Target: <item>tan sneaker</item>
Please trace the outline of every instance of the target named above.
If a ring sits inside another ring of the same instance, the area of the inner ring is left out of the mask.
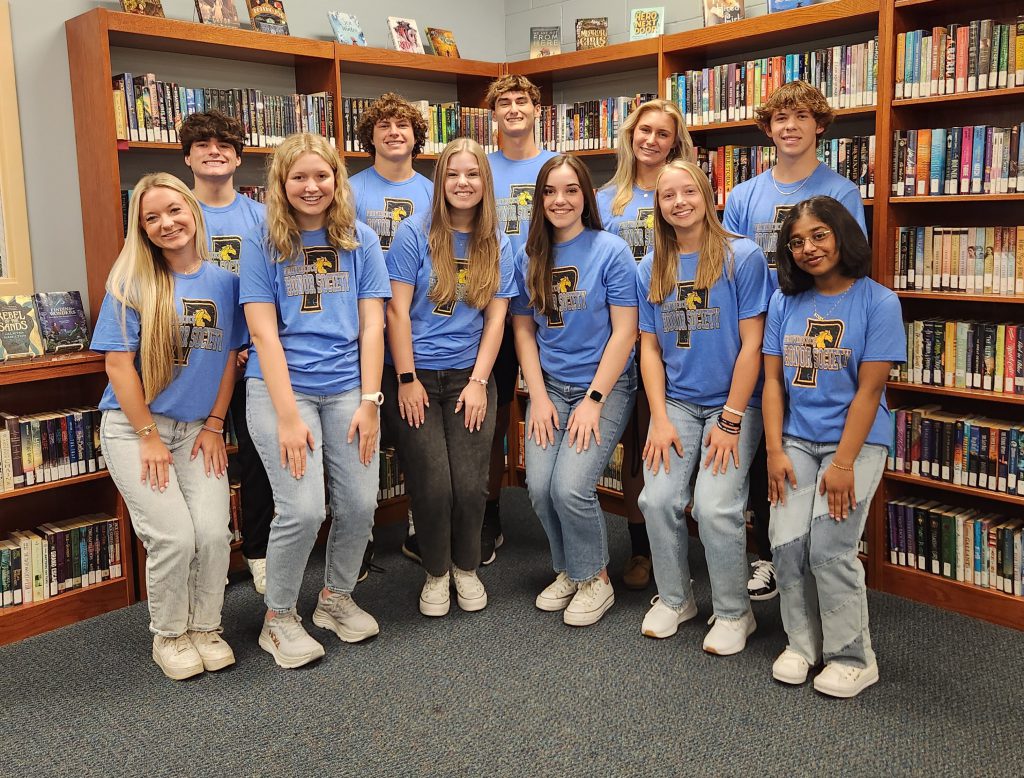
[[[379,626],[374,617],[359,607],[350,594],[332,593],[328,598],[318,597],[318,603],[312,618],[313,623],[323,628],[332,630],[343,641],[351,643],[359,642],[379,634]]]
[[[870,666],[862,668],[834,661],[828,663],[823,671],[814,678],[813,686],[817,691],[830,696],[841,698],[848,698],[855,697],[866,688],[879,680],[879,672],[877,664],[873,662]]]
[[[598,575],[580,585],[579,589],[563,613],[563,620],[565,624],[572,626],[588,626],[597,622],[611,606],[614,602],[614,593],[611,585]]]
[[[648,611],[643,620],[641,630],[643,635],[654,638],[666,638],[675,635],[679,625],[697,616],[697,607],[692,597],[689,601],[679,608],[674,608],[666,605],[657,594],[651,601],[652,608]]]
[[[565,609],[574,597],[579,587],[577,583],[570,579],[565,571],[558,573],[555,581],[548,585],[536,598],[535,604],[538,609],[548,612],[557,612]]]
[[[187,635],[201,658],[205,669],[212,672],[222,669],[235,663],[235,658],[232,650],[217,631],[189,631]]]
[[[723,619],[713,615],[708,623],[713,625],[703,641],[703,650],[709,653],[721,656],[731,655],[741,652],[745,647],[747,639],[756,629],[756,622],[752,612],[748,611],[738,619]]]
[[[259,638],[259,645],[274,657],[275,661],[280,667],[290,669],[300,667],[324,656],[324,647],[310,636],[302,626],[300,617],[293,611],[285,614],[277,614],[273,619],[265,619]]]
[[[475,571],[465,571],[453,566],[452,573],[456,589],[458,606],[464,611],[471,612],[482,610],[487,604],[487,596],[486,591]]]
[[[174,680],[182,680],[199,674],[204,671],[204,662],[186,633],[176,637],[154,636],[152,654],[153,659],[167,677]]]
[[[246,563],[253,579],[254,588],[259,594],[266,594],[266,558],[262,559],[246,559]]]
[[[433,576],[428,573],[419,598],[419,610],[424,616],[439,617],[444,616],[450,611],[450,577],[447,572],[442,576]]]

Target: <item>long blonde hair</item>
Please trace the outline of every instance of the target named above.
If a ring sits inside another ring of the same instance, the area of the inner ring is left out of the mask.
[[[310,133],[296,133],[287,137],[274,153],[267,177],[266,218],[270,247],[274,250],[276,262],[299,257],[302,252],[301,233],[288,200],[285,187],[290,170],[300,157],[309,153],[317,154],[329,165],[336,179],[333,199],[324,214],[324,224],[329,244],[339,250],[352,250],[359,245],[355,232],[355,207],[344,165],[337,152],[323,136]]]
[[[681,171],[689,174],[704,200],[705,212],[694,289],[710,289],[717,283],[724,270],[730,279],[733,274],[734,254],[730,240],[736,236],[724,229],[717,217],[714,198],[708,177],[699,166],[692,162],[676,159],[665,166],[658,176],[655,213],[653,266],[648,299],[653,303],[660,304],[673,293],[676,287],[679,249],[674,226],[669,223],[662,214],[660,196],[660,187],[665,174],[670,171]]]
[[[676,126],[676,141],[667,158],[668,163],[678,158],[688,161],[695,161],[694,146],[685,124],[685,119],[678,105],[670,101],[657,99],[644,103],[630,113],[620,126],[618,141],[616,170],[612,178],[603,188],[614,187],[615,191],[611,206],[612,215],[621,215],[632,197],[632,191],[636,178],[636,159],[632,148],[634,131],[644,114],[651,111],[661,111],[672,118]]]
[[[203,260],[208,256],[206,231],[200,206],[194,195],[182,181],[169,173],[153,173],[145,176],[137,183],[129,204],[127,232],[124,245],[107,278],[106,290],[120,305],[122,333],[126,335],[127,307],[136,310],[140,320],[139,360],[145,401],[148,405],[174,380],[177,364],[181,361],[180,327],[174,290],[174,278],[161,249],[153,244],[146,233],[141,220],[141,202],[146,193],[156,188],[167,188],[182,196],[194,219],[195,231],[192,243],[197,257]]]
[[[497,293],[500,281],[500,247],[498,235],[498,224],[492,173],[484,151],[477,142],[469,138],[457,138],[447,144],[436,163],[428,244],[435,280],[428,294],[429,300],[442,305],[449,305],[457,300],[458,283],[450,209],[445,192],[445,179],[452,156],[462,152],[469,152],[474,156],[479,168],[483,196],[475,211],[468,248],[469,273],[465,287],[465,303],[474,308],[484,309]]]

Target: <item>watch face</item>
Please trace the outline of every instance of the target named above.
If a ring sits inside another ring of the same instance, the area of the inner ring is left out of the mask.
[[[591,390],[588,395],[588,397],[596,402],[600,403],[603,399],[603,394],[596,390]]]
[[[399,382],[404,384],[408,383],[412,383],[415,379],[414,373],[410,372],[406,372],[398,375]]]

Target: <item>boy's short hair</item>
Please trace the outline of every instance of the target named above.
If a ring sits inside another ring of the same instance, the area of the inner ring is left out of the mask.
[[[758,127],[766,133],[770,131],[772,115],[779,110],[790,110],[798,108],[805,108],[813,113],[817,125],[827,131],[835,117],[835,113],[820,90],[804,81],[797,80],[785,84],[773,92],[766,101],[755,109],[755,119]]]
[[[510,92],[521,92],[527,95],[535,106],[540,105],[541,99],[540,89],[524,76],[517,74],[508,74],[492,82],[487,91],[485,99],[487,105],[490,110],[495,110],[496,102],[501,95]]]
[[[419,110],[406,99],[394,92],[386,92],[371,103],[361,116],[356,129],[356,136],[364,151],[375,157],[376,150],[373,144],[373,133],[375,125],[380,121],[394,118],[408,120],[413,130],[414,137],[413,158],[422,152],[428,128],[426,121]]]
[[[183,120],[179,133],[182,149],[185,156],[189,156],[193,142],[208,140],[212,138],[226,142],[233,146],[236,152],[240,157],[244,147],[244,131],[240,121],[217,110],[211,110],[192,114]]]

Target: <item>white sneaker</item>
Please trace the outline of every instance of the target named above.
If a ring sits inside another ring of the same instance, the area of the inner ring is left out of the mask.
[[[419,610],[424,616],[439,617],[444,616],[449,612],[450,604],[450,577],[447,572],[442,576],[433,576],[428,573],[419,598]]]
[[[465,611],[472,612],[482,610],[487,604],[487,595],[484,586],[478,577],[475,571],[465,571],[453,566],[452,573],[457,594],[457,601],[460,608]]]
[[[286,614],[278,614],[272,619],[265,619],[259,639],[259,645],[274,657],[275,661],[280,667],[290,669],[300,667],[324,656],[325,651],[322,645],[310,636],[302,626],[300,617],[293,611]]]
[[[821,693],[838,698],[853,698],[866,688],[879,680],[879,673],[877,663],[873,663],[864,669],[837,662],[829,662],[821,673],[816,676],[813,683],[814,688]]]
[[[565,624],[573,626],[588,626],[597,622],[611,606],[614,602],[614,593],[611,585],[598,575],[580,585],[578,590],[566,608],[563,614],[563,620]]]
[[[261,594],[266,594],[266,558],[261,559],[246,559],[246,563],[252,576],[255,590]]]
[[[797,685],[803,684],[806,680],[809,669],[809,663],[798,653],[787,647],[774,662],[772,668],[772,674],[775,679],[786,684]]]
[[[751,563],[753,571],[747,585],[748,594],[750,599],[756,601],[770,600],[778,595],[778,591],[774,565],[771,561],[757,559]]]
[[[667,638],[677,633],[678,625],[693,618],[697,615],[697,608],[693,597],[679,609],[667,606],[657,594],[651,601],[652,607],[647,613],[644,618],[641,631],[643,635],[654,638]]]
[[[189,631],[187,634],[192,644],[201,658],[205,670],[213,672],[222,669],[235,663],[235,658],[232,650],[217,631]]]
[[[313,624],[332,631],[344,642],[355,643],[379,634],[379,626],[374,617],[359,607],[350,594],[334,593],[324,599],[322,593],[318,598],[318,603],[312,617]]]
[[[712,615],[708,623],[713,625],[703,642],[703,650],[709,653],[722,656],[735,654],[741,652],[745,647],[747,637],[756,630],[756,622],[752,612],[748,611],[745,615],[738,619],[722,619]]]
[[[556,612],[565,609],[571,601],[579,588],[578,584],[570,579],[565,571],[558,573],[555,581],[548,585],[536,598],[535,604],[538,609],[548,612]]]
[[[153,659],[167,677],[174,680],[182,680],[204,672],[204,666],[202,658],[190,640],[186,633],[176,637],[154,636],[152,654]]]

